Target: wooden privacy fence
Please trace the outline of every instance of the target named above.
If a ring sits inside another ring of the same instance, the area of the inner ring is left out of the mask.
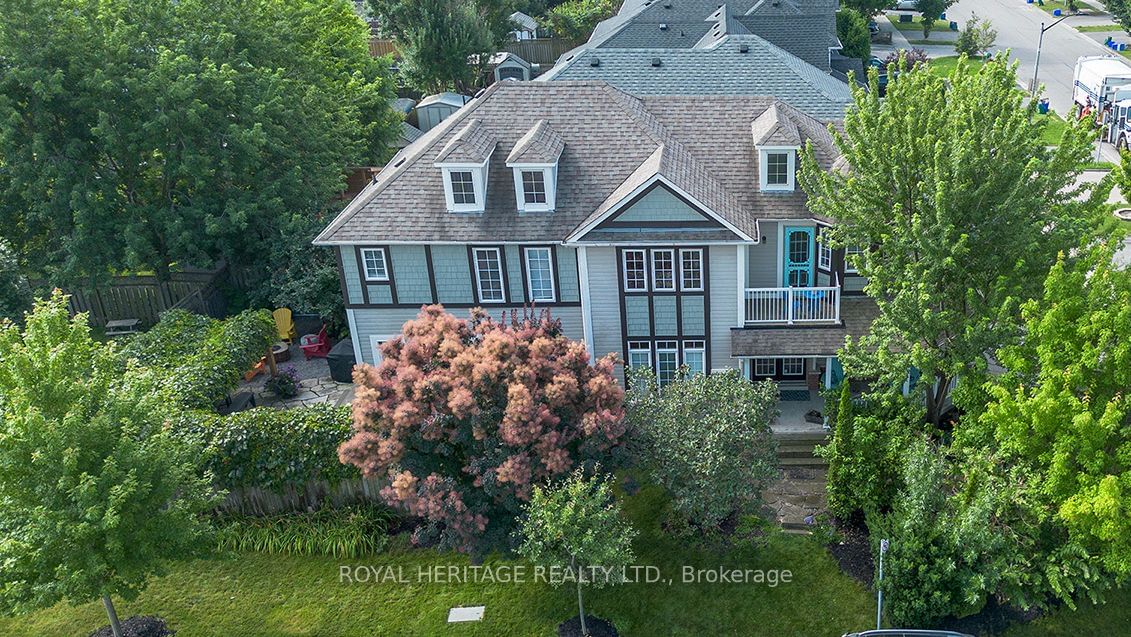
[[[233,489],[217,510],[222,513],[250,516],[265,516],[291,512],[310,512],[319,510],[325,503],[335,508],[361,503],[380,503],[381,481],[377,478],[361,478],[332,485],[325,481],[316,481],[301,485],[289,485],[278,492],[254,487]]]
[[[508,41],[503,47],[503,51],[513,53],[533,64],[554,64],[561,55],[581,45],[585,40],[580,40],[561,38],[539,38],[521,41]],[[397,48],[394,40],[378,38],[371,38],[369,42],[370,53],[374,56],[397,55]]]
[[[227,305],[219,286],[227,280],[227,266],[222,265],[212,270],[189,270],[172,273],[170,282],[160,283],[155,276],[127,276],[115,277],[104,287],[92,290],[63,289],[69,296],[69,308],[72,314],[87,312],[92,326],[103,326],[109,320],[136,318],[145,326],[154,325],[162,313],[175,307],[221,319],[226,315]],[[48,281],[34,281],[33,287],[52,287]]]

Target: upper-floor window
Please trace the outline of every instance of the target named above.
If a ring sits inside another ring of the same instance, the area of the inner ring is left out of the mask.
[[[863,250],[857,247],[847,247],[845,250],[845,273],[858,273],[858,269],[856,261],[859,260]]]
[[[652,251],[652,266],[653,290],[658,291],[671,291],[675,290],[675,270],[674,251],[669,249]]]
[[[831,270],[832,264],[832,249],[828,244],[827,238],[823,234],[818,245],[818,267],[823,270]]]
[[[527,280],[530,301],[537,302],[553,302],[555,298],[552,251],[550,247],[525,248]]]
[[[480,302],[491,303],[500,303],[505,301],[501,260],[498,248],[475,248],[474,253],[475,270]]]
[[[362,260],[364,268],[364,274],[366,281],[389,281],[388,270],[384,250],[380,248],[363,248],[361,251]]]
[[[703,291],[702,250],[696,249],[684,249],[680,251],[680,267],[681,289],[685,291]]]
[[[647,291],[646,259],[644,250],[624,250],[623,255],[624,287],[625,291],[634,292]]]
[[[523,198],[525,204],[543,204],[547,203],[545,178],[543,170],[522,170],[521,175],[523,190]]]
[[[796,158],[797,148],[759,148],[760,176],[760,188],[764,191],[795,191]]]
[[[458,205],[476,205],[476,200],[473,176],[471,171],[450,171],[450,178],[453,198],[453,202]]]

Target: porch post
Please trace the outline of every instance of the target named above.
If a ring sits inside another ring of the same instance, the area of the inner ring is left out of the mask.
[[[737,247],[738,251],[737,266],[738,297],[737,318],[736,327],[744,327],[746,320],[746,297],[745,293],[747,269],[747,259],[749,247],[745,244],[739,244]]]

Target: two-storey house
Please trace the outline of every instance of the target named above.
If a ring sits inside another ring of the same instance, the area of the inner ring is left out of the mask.
[[[629,365],[650,365],[662,383],[670,381],[684,365],[696,373],[737,367],[750,379],[772,378],[782,381],[785,397],[800,401],[817,398],[813,390],[839,373],[835,357],[846,335],[864,333],[875,314],[875,305],[861,294],[863,282],[822,239],[833,220],[813,216],[797,183],[798,155],[811,143],[819,164],[831,169],[837,154],[825,124],[778,100],[762,97],[633,96],[599,81],[530,83],[497,83],[396,156],[380,174],[314,241],[337,251],[357,361],[374,364],[380,359],[378,344],[396,336],[423,304],[440,303],[457,314],[479,305],[495,313],[528,305],[550,308],[570,337],[584,341],[595,357],[614,351]]]

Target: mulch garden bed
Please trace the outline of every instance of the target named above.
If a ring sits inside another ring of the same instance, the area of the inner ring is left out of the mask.
[[[837,529],[841,537],[840,542],[829,546],[829,551],[837,561],[841,570],[849,576],[870,588],[874,585],[875,566],[868,537],[865,531],[855,526],[846,525]]]
[[[154,616],[134,616],[121,621],[122,630],[124,637],[170,637],[175,635],[175,631],[171,630],[162,618]],[[107,625],[90,634],[90,637],[113,637],[111,626]]]
[[[586,628],[588,629],[590,637],[617,637],[618,633],[612,623],[606,620],[594,617],[586,614]],[[560,637],[583,637],[581,631],[580,620],[578,616],[573,617],[561,623],[557,628],[557,635]]]

